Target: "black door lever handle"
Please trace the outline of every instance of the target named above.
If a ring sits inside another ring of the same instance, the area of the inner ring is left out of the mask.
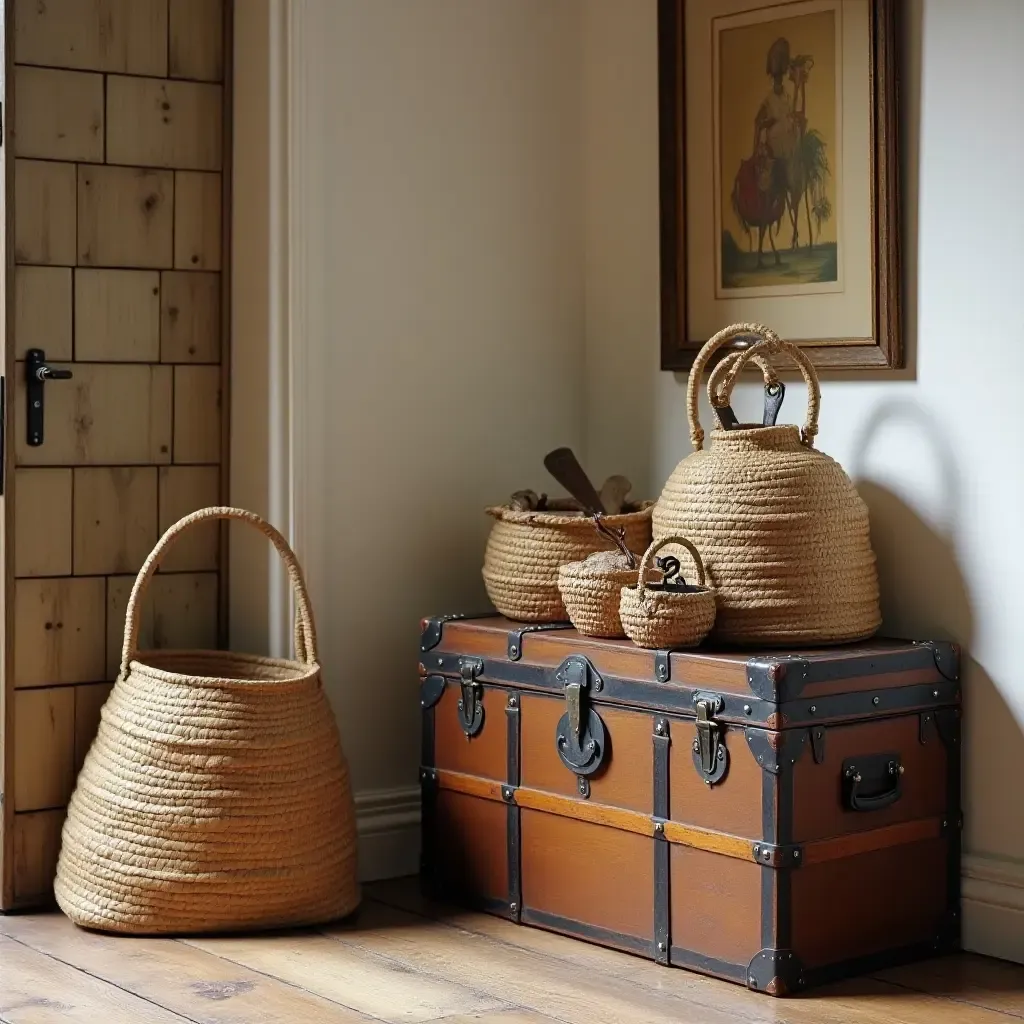
[[[36,379],[40,381],[64,379],[71,379],[73,375],[70,370],[61,370],[55,369],[46,364],[42,364],[37,367],[35,371]]]
[[[27,398],[26,408],[27,414],[27,442],[29,446],[40,446],[43,442],[43,411],[44,405],[43,394],[44,390],[43,385],[44,381],[70,379],[73,375],[70,370],[57,369],[48,365],[45,360],[45,352],[40,349],[29,349],[26,353],[25,361],[26,365],[25,371]]]

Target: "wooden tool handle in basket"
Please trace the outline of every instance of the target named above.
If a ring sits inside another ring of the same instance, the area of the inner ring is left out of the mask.
[[[127,605],[121,664],[121,678],[127,678],[131,662],[138,652],[139,606],[151,579],[165,553],[186,530],[199,523],[211,520],[237,520],[251,524],[271,540],[285,564],[294,595],[296,606],[294,636],[296,660],[308,665],[317,664],[317,642],[314,620],[302,571],[292,549],[279,531],[255,513],[230,507],[209,507],[189,514],[167,529],[155,546],[138,573]]]

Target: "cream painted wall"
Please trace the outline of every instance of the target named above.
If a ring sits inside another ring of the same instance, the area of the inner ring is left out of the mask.
[[[423,615],[487,607],[479,572],[489,521],[482,510],[522,486],[547,487],[541,456],[559,444],[581,445],[585,418],[580,105],[582,71],[578,0],[519,0],[515,3],[444,0],[415,4],[386,0],[249,0],[236,6],[235,287],[232,500],[269,512],[287,529],[306,568],[318,618],[326,690],[337,713],[358,796],[365,877],[416,869],[420,717],[417,697],[418,623]],[[268,583],[267,556],[239,536],[232,557],[232,634],[235,644],[255,649],[280,647],[285,615],[269,607],[280,588]]]
[[[907,340],[912,368],[897,380],[829,377],[823,388],[820,447],[844,463],[868,501],[882,578],[885,628],[899,635],[954,638],[965,645],[965,934],[969,947],[1024,961],[1024,816],[1019,795],[1024,768],[1024,686],[1020,618],[1024,541],[1019,525],[1024,489],[1024,319],[1020,315],[1024,257],[1024,205],[1017,201],[1024,150],[1018,102],[1024,91],[1024,5],[1010,0],[912,0],[903,7],[907,44],[902,76]],[[659,322],[656,0],[586,0],[584,7],[584,129],[588,459],[594,475],[624,470],[656,495],[675,463],[689,452],[684,406],[685,378],[658,370]],[[802,394],[792,388],[784,415],[797,418]]]
[[[578,117],[580,71],[577,4],[524,0],[513,4],[439,0],[426,4],[331,0],[319,29],[332,46],[323,89],[332,97],[323,131],[324,314],[328,344],[321,382],[330,414],[324,493],[330,524],[323,549],[320,618],[328,689],[341,721],[358,788],[409,785],[419,759],[419,709],[416,694],[417,619],[426,614],[486,606],[479,568],[489,522],[482,509],[519,486],[543,483],[542,455],[559,443],[579,444],[583,436],[581,205],[576,199],[580,136]]]
[[[232,500],[268,512],[290,533],[306,566],[320,619],[325,677],[354,770],[367,876],[415,867],[418,712],[415,699],[416,621],[421,615],[483,604],[479,567],[488,524],[480,509],[518,485],[547,486],[539,457],[557,443],[578,445],[593,476],[626,471],[652,497],[687,448],[682,379],[659,370],[656,0],[436,0],[418,5],[389,0],[249,0],[236,6],[235,209]],[[903,75],[906,328],[911,368],[896,380],[830,377],[825,384],[820,443],[856,477],[870,506],[888,630],[915,636],[948,636],[965,643],[967,711],[965,925],[972,947],[1024,960],[1024,821],[1014,789],[1024,770],[1024,692],[1016,625],[1024,547],[1016,522],[1024,493],[1020,293],[1024,207],[1014,200],[1024,149],[1016,103],[1024,85],[1024,6],[1008,0],[908,0],[904,8],[908,43]],[[288,619],[265,552],[239,538],[232,546],[232,636],[240,648],[281,648]],[[785,411],[796,416],[795,388]]]

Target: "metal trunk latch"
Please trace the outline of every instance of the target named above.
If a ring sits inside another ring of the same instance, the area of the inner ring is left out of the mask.
[[[480,698],[482,688],[476,677],[483,672],[483,662],[479,659],[462,657],[459,661],[461,698],[458,703],[458,714],[460,725],[468,739],[479,733],[483,725],[484,711]]]
[[[575,655],[565,659],[556,672],[556,679],[563,687],[567,709],[556,725],[556,748],[560,759],[567,768],[579,776],[590,776],[601,767],[607,745],[604,725],[598,714],[588,703],[588,694],[601,690],[603,683],[600,676],[585,657]]]
[[[709,786],[721,781],[726,774],[729,758],[727,749],[721,738],[721,725],[714,720],[714,715],[723,709],[723,701],[721,697],[713,694],[697,693],[694,697],[697,736],[693,744],[692,759],[698,772]]]

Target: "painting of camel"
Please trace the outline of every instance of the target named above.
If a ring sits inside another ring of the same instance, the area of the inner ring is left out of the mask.
[[[885,369],[903,366],[897,86],[901,46],[896,17],[903,0],[658,0],[659,230],[662,369],[688,371],[705,340],[730,323],[765,323],[802,349],[815,366],[842,369]]]
[[[719,18],[714,21],[716,235],[719,295],[745,290],[750,294],[794,294],[841,289],[840,167],[841,51],[838,43],[841,11],[837,0],[781,5]]]

